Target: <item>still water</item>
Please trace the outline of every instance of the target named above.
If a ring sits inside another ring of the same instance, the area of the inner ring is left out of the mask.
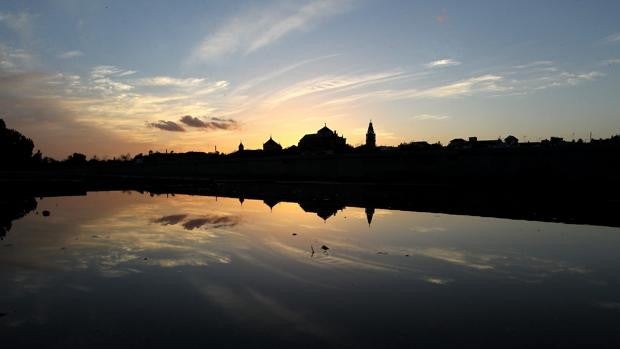
[[[134,192],[97,192],[84,196],[40,198],[35,210],[13,223],[0,246],[0,339],[6,348],[22,343],[42,347],[237,347],[241,346],[354,347],[476,347],[571,346],[616,347],[620,344],[620,228],[598,227],[350,207],[327,213],[306,212],[296,203],[266,203],[262,201],[182,195],[155,196]]]

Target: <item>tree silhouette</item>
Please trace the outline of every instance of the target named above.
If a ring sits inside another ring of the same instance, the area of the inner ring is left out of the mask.
[[[82,165],[87,163],[86,156],[86,155],[79,153],[74,153],[71,155],[69,155],[65,162],[66,163],[74,165]]]
[[[33,141],[15,130],[7,128],[4,120],[0,119],[0,163],[4,164],[8,167],[18,167],[32,162],[34,145]]]

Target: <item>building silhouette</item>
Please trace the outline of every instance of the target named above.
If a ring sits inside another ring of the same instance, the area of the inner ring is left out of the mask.
[[[366,135],[366,141],[365,145],[367,148],[371,148],[371,149],[376,147],[376,134],[375,134],[373,126],[372,121],[370,121],[368,127],[368,129]]]
[[[278,143],[273,140],[271,136],[270,136],[269,140],[266,141],[263,145],[263,151],[268,152],[278,152],[282,151],[282,146]]]
[[[241,141],[238,147],[238,152],[243,152],[244,150],[244,146],[242,142]]]
[[[346,138],[338,135],[337,132],[330,129],[326,125],[320,129],[314,134],[307,134],[302,137],[298,144],[299,151],[304,152],[339,152],[347,149]]]

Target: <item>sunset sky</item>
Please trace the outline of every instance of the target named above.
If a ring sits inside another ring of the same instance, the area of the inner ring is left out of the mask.
[[[494,139],[512,134],[525,141],[557,136],[568,138],[608,137],[620,131],[620,1],[461,1],[383,1],[361,0],[262,1],[101,1],[95,0],[19,1],[3,0],[0,4],[0,116],[10,126],[31,137],[44,154],[61,159],[74,152],[104,156],[160,150],[189,151],[234,151],[241,139],[247,148],[260,148],[269,135],[286,147],[297,143],[304,134],[314,132],[326,123],[354,145],[362,143],[369,119],[374,122],[378,144],[393,145],[412,140],[447,143],[451,138],[475,136]]]

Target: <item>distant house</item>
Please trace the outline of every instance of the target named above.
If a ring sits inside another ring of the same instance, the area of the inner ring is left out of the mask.
[[[519,141],[515,136],[509,135],[504,139],[504,143],[508,146],[513,147],[518,145]]]
[[[346,140],[344,137],[338,135],[337,132],[330,129],[325,125],[324,127],[319,130],[314,134],[307,134],[300,139],[298,146],[299,151],[304,152],[338,152],[347,149]]]
[[[501,139],[493,140],[478,140],[477,137],[469,137],[468,141],[461,138],[457,138],[450,141],[447,148],[458,149],[480,149],[495,148],[499,148],[505,146]]]
[[[274,152],[278,152],[282,151],[282,146],[278,143],[273,140],[271,136],[263,145],[263,151],[272,153]]]
[[[564,141],[562,137],[550,137],[550,143],[553,144],[560,144],[564,143]]]
[[[455,138],[450,141],[448,145],[448,148],[459,149],[465,148],[468,143],[468,142],[461,138]],[[470,137],[470,141],[471,143],[471,139]]]
[[[488,149],[489,148],[500,148],[504,146],[504,142],[500,139],[496,139],[498,140],[479,140],[472,144],[472,148],[477,148],[479,149],[484,148]]]
[[[419,150],[423,150],[432,149],[434,146],[425,141],[413,141],[415,142],[403,143],[398,146],[398,149],[408,151]]]

